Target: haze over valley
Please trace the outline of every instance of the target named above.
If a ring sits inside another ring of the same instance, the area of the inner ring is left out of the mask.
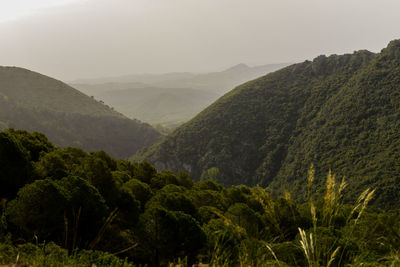
[[[231,89],[240,84],[259,77],[288,65],[288,63],[263,65],[263,66],[250,67],[242,63],[220,72],[206,73],[170,73],[158,75],[154,74],[125,76],[73,81],[69,84],[79,90],[104,102],[129,117],[138,119],[151,124],[159,124],[165,127],[173,128],[187,121]]]
[[[169,267],[321,267],[400,266],[400,27],[400,0],[119,0],[0,0],[0,266],[33,267],[78,266]]]

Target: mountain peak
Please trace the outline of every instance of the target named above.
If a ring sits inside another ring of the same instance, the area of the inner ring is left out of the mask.
[[[241,64],[238,64],[225,70],[225,72],[229,72],[238,71],[244,70],[250,68],[249,66],[243,63],[239,63]]]
[[[389,49],[399,49],[400,47],[400,39],[396,39],[391,41],[390,41],[387,47]]]
[[[387,47],[382,50],[382,55],[384,56],[383,60],[386,56],[387,57],[391,59],[398,65],[398,62],[400,58],[400,39],[398,39],[390,42]]]

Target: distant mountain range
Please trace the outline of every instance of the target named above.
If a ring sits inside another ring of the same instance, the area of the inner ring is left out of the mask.
[[[130,119],[62,82],[26,69],[14,67],[0,67],[0,130],[8,128],[24,129],[30,131],[38,131],[46,134],[52,142],[60,146],[78,146],[88,151],[99,150],[104,150],[114,156],[121,158],[127,157],[142,147],[150,145],[160,138],[160,133],[147,124]]]
[[[268,186],[274,194],[288,188],[296,199],[304,199],[307,180],[307,170],[312,163],[316,166],[317,185],[316,192],[322,192],[326,174],[330,168],[340,176],[346,176],[348,185],[346,197],[359,195],[360,191],[370,186],[377,189],[375,202],[388,207],[399,206],[400,177],[400,39],[392,42],[378,54],[363,50],[344,55],[319,56],[313,60],[289,66],[280,70],[244,84],[226,94],[190,121],[177,129],[160,143],[147,150],[143,157],[154,164],[160,169],[169,169],[175,171],[182,169],[188,172],[195,178],[208,177],[208,170],[212,169],[217,180],[227,185],[240,184]]]
[[[153,124],[159,124],[170,127],[174,127],[183,123],[190,119],[217,99],[232,88],[246,81],[251,80],[288,65],[289,64],[272,64],[254,67],[250,67],[244,64],[240,64],[224,71],[218,72],[197,74],[193,73],[146,74],[83,80],[76,80],[70,84],[85,93],[94,97],[106,103],[127,116],[137,118],[143,121]]]

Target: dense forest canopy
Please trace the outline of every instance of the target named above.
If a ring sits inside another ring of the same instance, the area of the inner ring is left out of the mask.
[[[329,173],[326,182],[323,198],[317,198],[314,193],[317,179],[312,165],[309,170],[305,192],[306,203],[300,204],[293,201],[288,191],[284,197],[273,198],[261,187],[234,186],[224,187],[211,179],[215,174],[212,170],[203,180],[195,183],[186,172],[157,171],[150,163],[132,163],[128,161],[114,159],[103,151],[87,153],[78,148],[59,148],[50,143],[43,134],[10,129],[0,133],[0,263],[24,262],[40,266],[134,266],[141,263],[150,266],[166,266],[170,263],[182,264],[187,267],[194,263],[207,263],[211,266],[344,266],[355,265],[380,266],[399,263],[396,248],[400,246],[399,216],[397,212],[375,212],[368,207],[374,198],[379,198],[374,189],[368,187],[353,205],[344,205],[342,197],[348,188],[346,180]]]
[[[211,170],[218,177],[218,181],[226,185],[236,185],[240,184],[268,186],[272,192],[283,192],[284,187],[290,189],[296,199],[304,201],[304,179],[309,165],[315,162],[318,176],[325,174],[330,169],[336,170],[338,174],[347,176],[350,190],[346,197],[347,201],[353,199],[368,185],[375,187],[379,193],[375,201],[388,208],[399,206],[400,140],[399,131],[400,97],[400,40],[391,41],[387,48],[376,54],[363,50],[343,55],[320,56],[311,61],[295,64],[239,86],[225,95],[189,122],[180,127],[160,143],[155,145],[143,153],[141,157],[153,163],[160,169],[178,170],[183,169],[197,179]],[[322,193],[323,181],[319,180],[317,191]]]

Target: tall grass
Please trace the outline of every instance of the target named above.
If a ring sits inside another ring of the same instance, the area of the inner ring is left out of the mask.
[[[311,197],[310,191],[312,187],[312,184],[315,179],[314,174],[315,173],[313,165],[311,165],[308,175],[308,191],[307,195],[309,203],[313,226],[312,230],[308,235],[303,229],[299,228],[300,240],[301,247],[307,260],[309,267],[331,266],[336,259],[338,259],[338,265],[340,265],[343,258],[344,251],[346,247],[343,248],[338,245],[336,240],[330,244],[321,245],[321,244],[317,242],[318,236],[317,227],[318,227],[316,210],[315,205]],[[336,176],[329,170],[326,181],[326,190],[323,198],[322,215],[320,226],[330,229],[334,228],[333,221],[343,206],[342,202],[343,192],[347,185],[344,176],[340,184],[336,184]],[[369,188],[360,195],[350,213],[348,216],[346,223],[350,230],[347,234],[351,234],[365,210],[368,204],[373,197],[375,191]],[[358,213],[356,219],[352,220],[353,216],[357,211]]]
[[[315,176],[314,166],[311,165],[308,172],[307,181],[307,194],[309,213],[309,218],[312,225],[307,231],[298,226],[298,247],[303,252],[307,267],[319,267],[344,266],[345,262],[351,266],[352,260],[346,258],[346,252],[350,243],[344,242],[336,234],[335,225],[337,217],[345,214],[344,210],[348,210],[343,229],[350,229],[344,232],[349,239],[374,195],[375,191],[369,188],[361,194],[351,209],[345,209],[342,200],[347,183],[344,177],[338,183],[335,175],[330,170],[326,178],[325,193],[321,201],[314,202],[313,196]],[[242,242],[239,260],[240,261],[236,264],[228,260],[231,256],[228,251],[224,249],[223,237],[215,242],[213,255],[209,266],[289,266],[279,259],[279,254],[274,251],[274,244],[263,241],[259,241],[259,247],[255,249],[261,251],[261,247],[264,247],[263,256],[256,252],[248,252],[251,248]],[[253,197],[262,207],[263,216],[280,236],[272,242],[286,239],[285,238],[284,230],[280,224],[279,213],[276,203],[268,193],[262,188],[258,186],[250,190]],[[285,191],[284,198],[290,209],[293,222],[298,222],[300,218],[297,218],[296,211],[296,203],[293,201],[289,192]],[[220,213],[216,213],[225,223],[231,226],[244,237],[246,234],[245,230],[231,221]],[[326,238],[325,233],[331,233],[331,238]],[[256,260],[250,255],[258,255]],[[396,262],[395,257],[392,262]]]

